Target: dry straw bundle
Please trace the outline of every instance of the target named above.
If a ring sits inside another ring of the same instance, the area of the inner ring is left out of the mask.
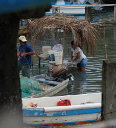
[[[47,31],[52,31],[58,29],[62,29],[62,30],[71,32],[74,38],[75,43],[78,45],[78,44],[84,48],[86,48],[87,51],[91,51],[93,53],[95,52],[96,46],[96,41],[98,36],[98,32],[95,26],[95,24],[91,24],[91,23],[85,20],[81,20],[76,18],[73,16],[69,16],[61,14],[54,14],[56,15],[47,16],[41,17],[43,18],[35,19],[30,19],[28,20],[29,24],[28,28],[31,32],[32,38],[33,41],[38,38],[41,34],[46,34],[49,32]]]

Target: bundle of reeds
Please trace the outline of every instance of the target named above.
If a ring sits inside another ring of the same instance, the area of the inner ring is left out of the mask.
[[[28,28],[30,31],[32,35],[32,40],[34,40],[38,38],[41,34],[46,34],[49,32],[47,31],[52,31],[58,29],[62,29],[63,31],[67,31],[71,32],[74,38],[75,43],[80,46],[86,48],[87,51],[91,51],[91,53],[94,53],[96,48],[96,41],[98,36],[98,32],[95,26],[95,24],[93,24],[85,20],[78,19],[73,16],[69,16],[61,14],[54,14],[56,15],[47,16],[41,17],[43,18],[35,19],[30,19],[28,20],[29,24],[28,23]]]

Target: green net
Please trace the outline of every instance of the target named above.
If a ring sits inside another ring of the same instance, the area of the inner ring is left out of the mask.
[[[27,77],[20,76],[20,80],[21,88],[22,98],[27,97],[34,95],[39,94],[41,93],[41,89],[39,87],[39,82],[31,78],[27,78]]]

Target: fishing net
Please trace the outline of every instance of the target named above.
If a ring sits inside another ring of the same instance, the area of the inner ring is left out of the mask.
[[[39,87],[39,82],[31,78],[27,78],[27,77],[20,76],[20,82],[21,88],[22,98],[27,97],[34,95],[39,94],[41,93],[41,89]]]

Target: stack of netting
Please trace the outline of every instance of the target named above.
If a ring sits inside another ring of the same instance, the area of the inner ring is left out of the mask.
[[[40,90],[38,81],[31,79],[33,78],[29,78],[21,76],[20,77],[20,82],[21,88],[22,98],[32,96],[38,94],[42,93],[41,92],[41,88]]]

